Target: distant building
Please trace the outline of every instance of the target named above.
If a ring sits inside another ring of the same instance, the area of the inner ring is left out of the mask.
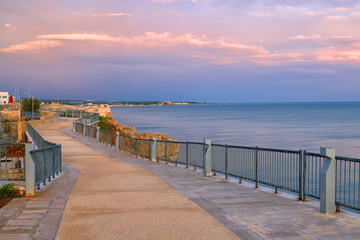
[[[14,99],[13,96],[10,96],[9,99],[9,104],[13,104],[14,103]]]
[[[0,105],[8,104],[9,102],[9,97],[8,92],[0,92]]]

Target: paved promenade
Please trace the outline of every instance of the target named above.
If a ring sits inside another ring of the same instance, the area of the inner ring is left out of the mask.
[[[60,122],[41,129],[40,133],[47,139],[62,144],[63,160],[79,170],[79,176],[67,202],[56,239],[85,239],[180,239],[238,239],[237,236],[203,209],[171,187],[151,172],[139,167],[115,160],[105,156],[62,132],[62,128],[73,124],[68,122]]]
[[[16,199],[0,211],[0,239],[54,239],[57,233],[56,239],[240,239],[360,239],[360,216],[343,211],[335,215],[325,215],[318,212],[318,202],[303,203],[295,200],[295,197],[285,198],[286,194],[282,193],[276,195],[261,188],[257,190],[250,184],[241,184],[224,180],[221,176],[213,177],[203,177],[201,173],[183,167],[160,163],[153,163],[145,159],[137,159],[126,154],[120,153],[107,146],[71,131],[71,121],[56,123],[41,129],[40,133],[47,139],[62,144],[63,160],[71,165],[65,165],[64,174],[35,198],[24,198]]]

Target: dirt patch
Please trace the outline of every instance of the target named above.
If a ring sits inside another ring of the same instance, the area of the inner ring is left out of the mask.
[[[5,199],[0,199],[0,208],[4,207],[7,203],[11,201],[13,198],[3,198]]]

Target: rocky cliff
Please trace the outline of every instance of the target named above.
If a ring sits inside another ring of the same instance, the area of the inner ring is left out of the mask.
[[[157,140],[177,141],[174,139],[172,139],[161,133],[136,133],[136,128],[131,126],[124,125],[120,125],[112,116],[111,112],[106,114],[106,117],[100,117],[99,127],[105,130],[113,132],[118,132],[122,135],[128,136],[132,138],[141,139],[150,139],[155,136]],[[171,143],[157,142],[157,158],[167,158],[168,160],[175,161],[177,160],[179,152],[179,143]],[[133,153],[137,147],[138,155],[149,156],[150,146],[148,141],[137,141],[137,142],[132,139],[124,137],[120,137],[120,147],[123,148],[130,149]]]

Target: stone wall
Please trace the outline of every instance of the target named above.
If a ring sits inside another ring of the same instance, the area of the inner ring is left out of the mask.
[[[0,111],[1,121],[2,122],[16,122],[21,121],[21,112],[20,110],[12,111],[2,110],[4,111]]]
[[[20,105],[17,103],[13,104],[6,104],[0,105],[0,111],[14,111],[18,109],[20,109]]]
[[[4,130],[3,134],[2,132],[3,141],[7,141],[14,142],[26,142],[27,140],[26,136],[27,126],[27,121],[18,121],[14,122],[4,122],[0,125]],[[55,122],[59,120],[59,115],[58,113],[48,112],[41,112],[40,115],[40,120],[32,120],[28,121],[29,123],[33,125],[34,128],[37,128],[53,122]]]
[[[54,105],[46,104],[40,106],[40,111],[50,111],[48,112],[57,111],[64,111],[68,110],[69,111],[76,110],[80,110],[92,113],[99,113],[100,116],[105,117],[107,113],[110,113],[111,111],[110,107],[108,106],[101,105],[87,106],[66,105]]]

